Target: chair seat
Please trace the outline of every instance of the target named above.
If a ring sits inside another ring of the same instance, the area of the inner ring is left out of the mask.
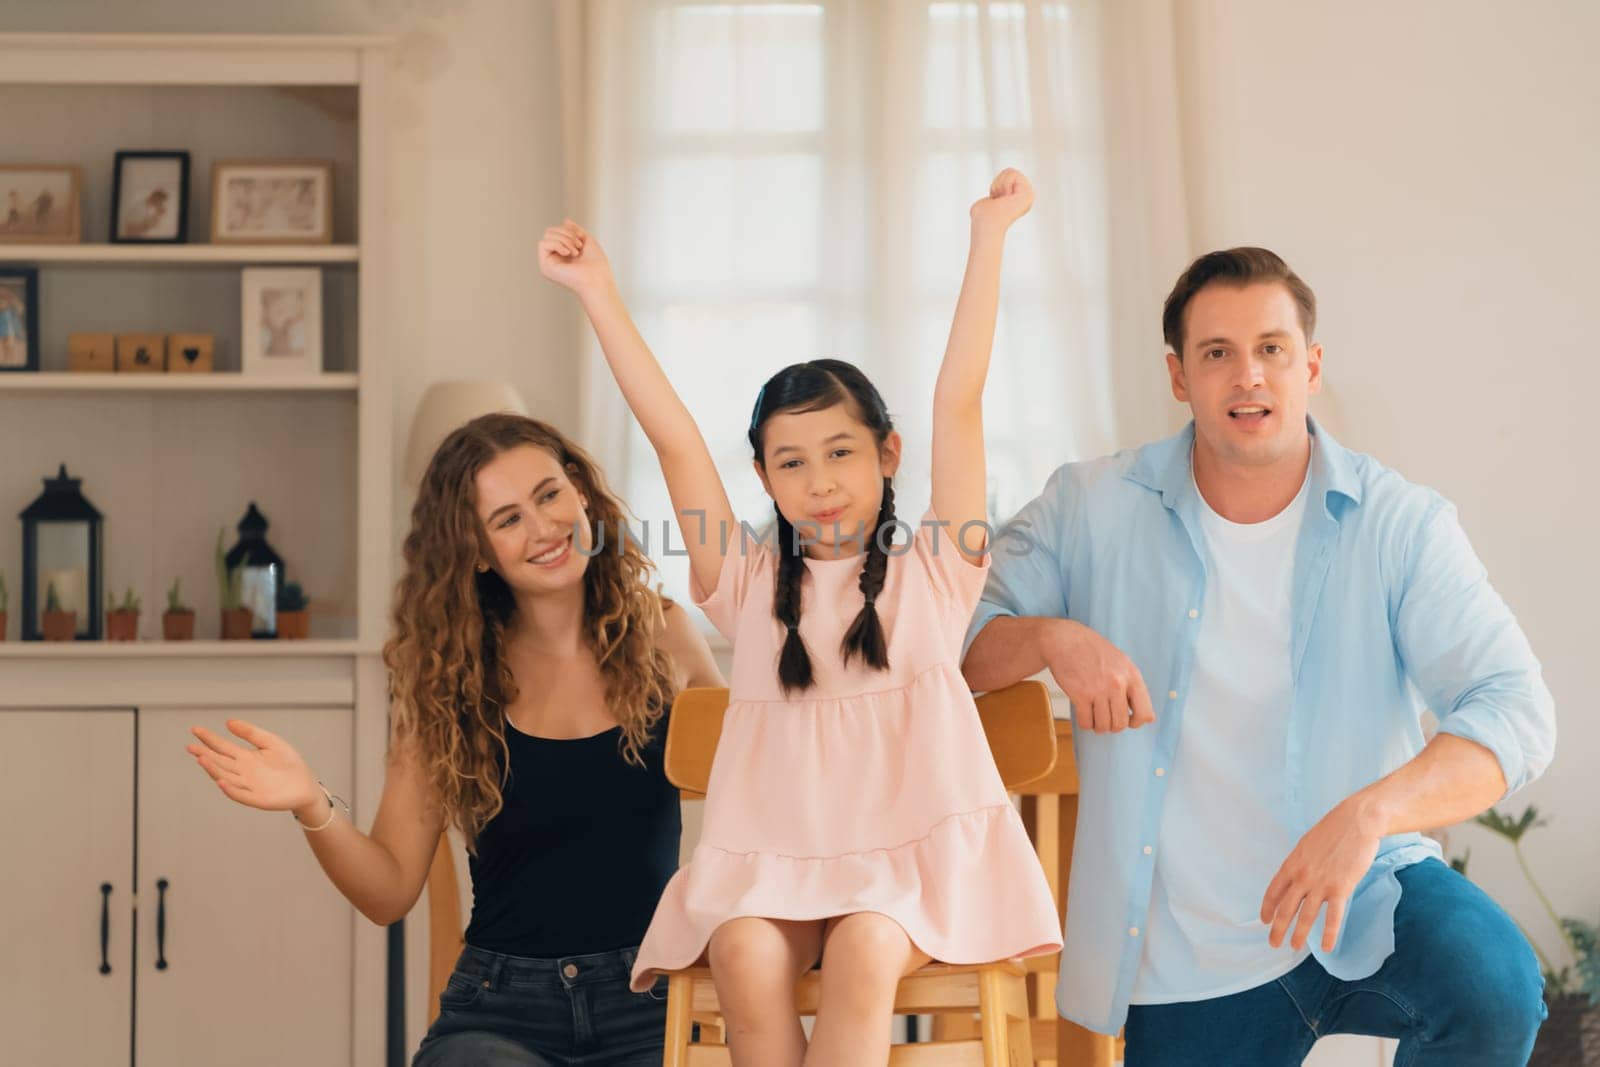
[[[1025,961],[1009,960],[995,963],[972,965],[929,964],[903,977],[898,987],[894,1005],[894,1014],[930,1014],[948,1011],[977,1010],[979,978],[986,972],[1021,978],[1027,971]],[[714,1015],[720,1010],[709,967],[701,966],[668,972],[669,976],[682,976],[694,982],[694,995],[690,1010],[697,1015]],[[797,1010],[802,1014],[815,1014],[820,993],[820,972],[812,969],[797,984]]]
[[[961,1039],[892,1046],[889,1063],[893,1067],[1028,1067],[1032,1062],[1032,1021],[1029,1017],[1026,984],[1027,967],[1022,960],[1009,960],[977,965],[929,964],[900,979],[893,1006],[894,1015],[958,1013],[975,1016],[976,1032]],[[701,966],[669,972],[669,1010],[666,1063],[672,1067],[726,1067],[731,1064],[723,1020],[710,968]],[[796,1009],[802,1015],[815,1015],[820,998],[821,974],[814,969],[797,982]],[[698,1042],[688,1039],[691,1022],[701,1030]]]

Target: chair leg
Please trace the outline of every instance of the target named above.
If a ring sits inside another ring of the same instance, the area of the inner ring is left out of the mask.
[[[663,1067],[687,1067],[689,1042],[691,1037],[693,997],[693,977],[675,973],[669,976],[666,1027],[665,1025]]]
[[[1058,1065],[1083,1065],[1087,1067],[1112,1067],[1116,1053],[1116,1040],[1111,1037],[1095,1033],[1063,1019],[1057,1023],[1057,1047]]]
[[[1005,984],[1005,1011],[1007,1026],[1010,1033],[1010,1055],[1012,1067],[1032,1067],[1034,1060],[1032,1044],[1032,1016],[1026,978],[1022,976],[1010,976]]]
[[[1010,1049],[1010,1029],[1007,1024],[1007,999],[1005,993],[1003,971],[997,967],[987,967],[979,972],[979,1012],[982,1031],[982,1051],[984,1067],[1014,1067]]]

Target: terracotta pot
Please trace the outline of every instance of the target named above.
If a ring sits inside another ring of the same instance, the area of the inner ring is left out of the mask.
[[[1546,997],[1549,1016],[1540,1028],[1528,1067],[1600,1067],[1600,1006],[1592,1006],[1583,993]]]
[[[177,612],[171,611],[164,612],[162,618],[163,636],[166,641],[183,641],[192,640],[194,636],[195,613],[191,610]]]
[[[44,641],[73,641],[76,635],[76,613],[71,611],[51,611],[47,610],[42,613],[42,626]]]
[[[7,612],[0,612],[0,643],[6,640]]]
[[[298,611],[281,611],[277,613],[277,638],[288,640],[307,639],[309,635],[309,610],[300,610]]]
[[[136,611],[123,611],[119,610],[106,613],[106,641],[136,641],[140,613]]]
[[[226,640],[250,640],[253,623],[253,613],[248,607],[221,612],[221,639]]]

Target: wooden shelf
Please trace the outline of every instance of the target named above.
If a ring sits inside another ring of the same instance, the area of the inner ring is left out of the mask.
[[[79,266],[204,266],[304,264],[317,265],[358,264],[361,252],[358,245],[217,245],[204,243],[163,245],[119,244],[8,244],[0,244],[0,261],[46,265]]]
[[[233,371],[204,374],[128,373],[18,372],[0,374],[0,395],[11,393],[164,393],[345,392],[355,395],[360,377],[354,373],[329,373],[290,376],[244,375]]]
[[[345,656],[377,653],[379,649],[354,640],[342,639],[310,639],[306,640],[244,640],[232,641],[210,640],[175,641],[145,640],[130,642],[89,641],[59,642],[37,642],[9,641],[0,642],[0,659],[23,659],[54,660],[156,658],[199,658]]]

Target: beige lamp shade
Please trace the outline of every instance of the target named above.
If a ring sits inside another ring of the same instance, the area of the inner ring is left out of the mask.
[[[508,382],[467,380],[439,382],[429,386],[419,403],[413,418],[408,440],[405,468],[406,483],[413,487],[419,485],[438,446],[450,432],[472,419],[485,414],[504,412],[527,415],[528,410],[518,390]]]

